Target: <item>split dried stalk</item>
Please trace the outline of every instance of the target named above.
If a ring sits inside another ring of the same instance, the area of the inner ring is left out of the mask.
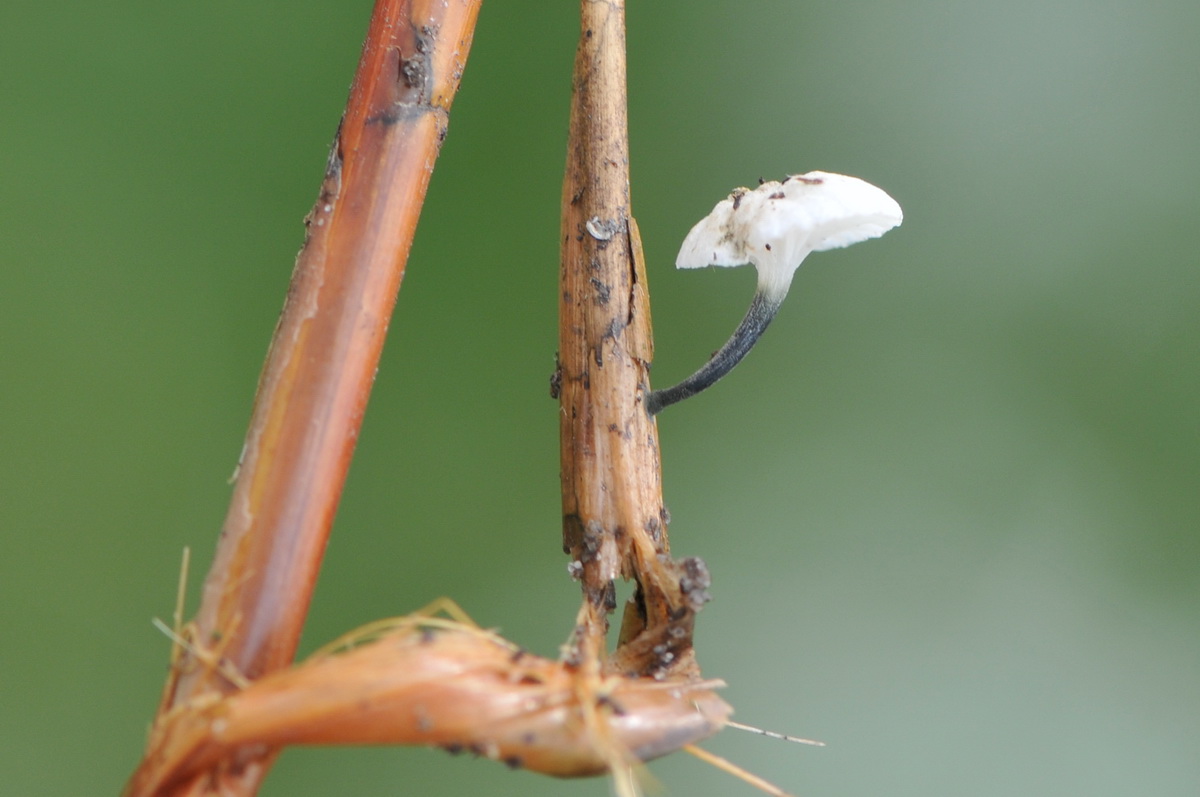
[[[332,148],[320,194],[306,221],[307,234],[263,372],[231,502],[191,634],[202,648],[214,648],[236,670],[252,680],[291,663],[358,433],[418,217],[471,42],[479,0],[378,0],[340,129]],[[185,652],[166,686],[159,714],[232,688],[217,672]],[[223,768],[219,776],[182,784],[163,794],[253,795],[274,753],[268,751]]]
[[[581,0],[581,34],[575,63],[568,149],[562,199],[559,360],[555,381],[561,402],[560,430],[564,549],[573,557],[584,595],[574,640],[581,661],[602,660],[608,613],[615,609],[613,579],[630,577],[638,583],[637,595],[624,614],[620,645],[610,668],[639,673],[682,673],[690,667],[693,614],[706,599],[707,574],[701,561],[670,562],[656,425],[644,406],[653,354],[648,293],[638,234],[630,207],[624,3]]]

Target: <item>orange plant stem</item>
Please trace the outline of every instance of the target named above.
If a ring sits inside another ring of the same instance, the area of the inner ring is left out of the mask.
[[[265,364],[234,490],[191,636],[198,647],[216,650],[245,677],[255,679],[292,661],[351,458],[423,200],[471,42],[480,0],[377,0],[341,127],[334,142],[319,198],[306,220],[308,231]],[[185,653],[166,688],[159,715],[203,695],[230,689],[221,677]],[[271,756],[236,763],[176,794],[253,794]]]

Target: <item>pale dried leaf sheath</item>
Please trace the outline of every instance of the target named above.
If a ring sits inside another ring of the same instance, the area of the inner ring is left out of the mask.
[[[581,661],[595,661],[603,655],[603,636],[613,604],[613,579],[635,578],[639,586],[635,608],[623,618],[621,672],[682,672],[690,658],[692,619],[696,605],[681,591],[679,566],[670,561],[662,494],[657,429],[641,404],[649,383],[649,364],[653,357],[646,280],[630,206],[626,103],[624,3],[581,1],[581,34],[576,55],[568,148],[562,199],[559,361],[560,431],[564,550],[574,558],[584,594],[577,637]],[[624,645],[640,637],[637,647]]]
[[[179,709],[156,726],[146,760],[126,791],[126,797],[148,797],[201,772],[287,745],[382,744],[425,745],[472,753],[546,774],[567,777],[601,774],[617,763],[639,762],[663,755],[719,731],[731,710],[713,691],[714,682],[666,682],[645,678],[591,678],[580,669],[527,654],[492,634],[468,627],[442,623],[443,628],[409,627],[343,653],[322,656],[262,678],[236,694]],[[586,713],[599,716],[599,729],[590,728]]]

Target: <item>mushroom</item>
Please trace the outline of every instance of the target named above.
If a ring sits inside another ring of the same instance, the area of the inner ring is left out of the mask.
[[[726,375],[748,352],[773,319],[787,293],[795,272],[808,253],[843,247],[879,236],[903,222],[902,208],[886,192],[858,178],[813,170],[806,174],[789,176],[781,182],[764,182],[754,190],[739,187],[694,226],[685,239],[676,261],[677,269],[754,264],[758,273],[757,288],[749,309],[730,339],[704,366],[682,382],[670,388],[650,392],[645,405],[652,416],[672,404],[699,393]]]

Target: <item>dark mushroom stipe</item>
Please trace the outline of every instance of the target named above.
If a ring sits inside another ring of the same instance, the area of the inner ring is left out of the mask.
[[[690,397],[710,387],[727,374],[743,359],[766,329],[776,314],[787,292],[770,296],[761,290],[757,290],[749,309],[730,339],[705,365],[689,377],[675,386],[662,390],[652,391],[646,401],[647,411],[654,416],[666,407]]]

